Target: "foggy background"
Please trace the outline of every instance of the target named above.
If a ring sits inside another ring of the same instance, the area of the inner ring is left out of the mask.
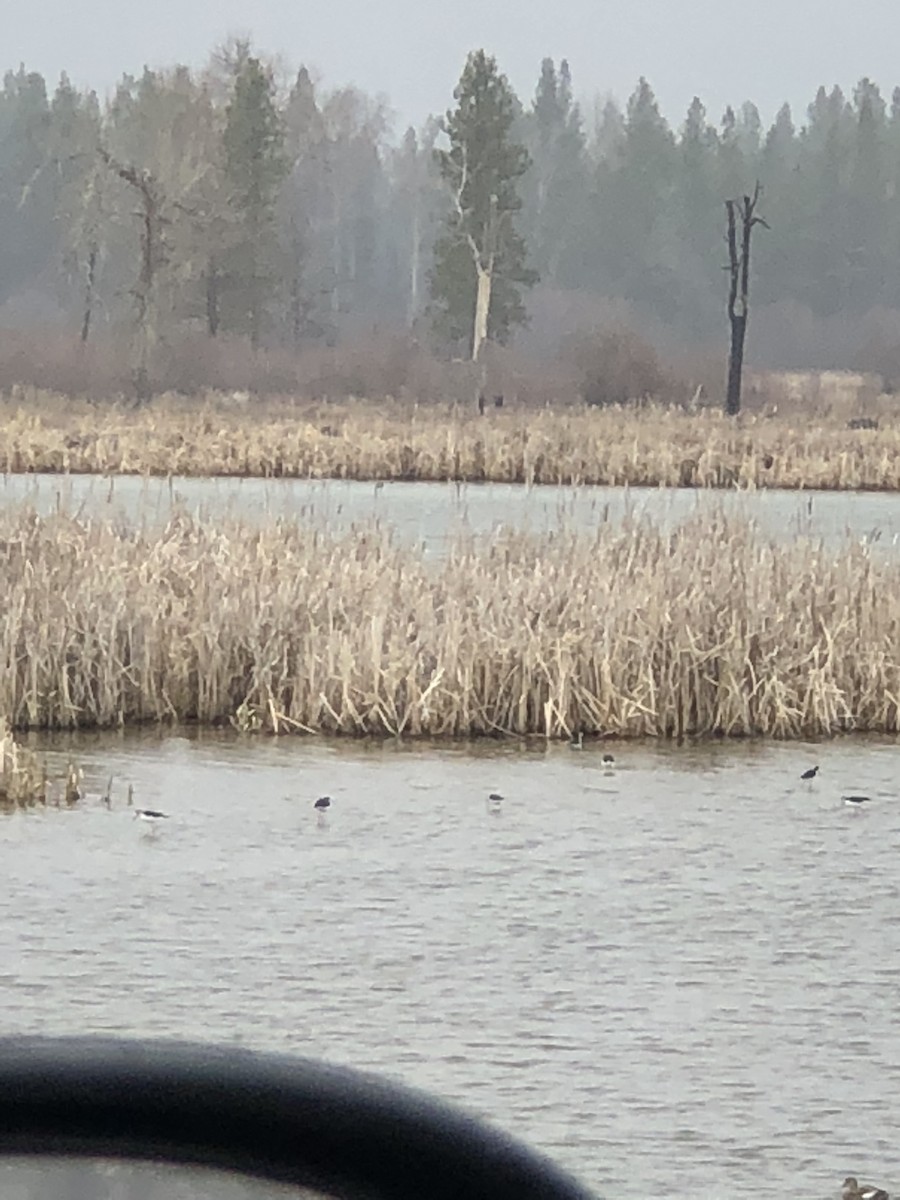
[[[449,15],[403,0],[372,7],[357,0],[322,7],[164,1],[126,14],[109,0],[91,5],[90,21],[59,0],[16,13],[5,48],[8,69],[0,96],[0,387],[19,379],[71,390],[112,387],[128,372],[122,356],[133,318],[141,242],[135,193],[115,170],[97,171],[96,145],[154,180],[161,202],[155,370],[160,387],[245,386],[246,300],[238,277],[215,266],[217,247],[235,233],[235,217],[218,170],[240,39],[271,73],[272,97],[284,134],[285,168],[268,262],[263,343],[272,387],[299,388],[296,361],[316,364],[303,376],[312,392],[393,393],[424,387],[411,364],[416,355],[466,355],[434,337],[429,288],[433,246],[448,213],[448,196],[435,168],[433,151],[468,51],[483,45],[509,79],[521,108],[514,133],[533,157],[516,222],[540,282],[524,294],[530,322],[510,342],[524,376],[541,363],[544,390],[577,386],[580,347],[614,329],[631,356],[719,363],[727,343],[724,200],[763,185],[760,211],[771,226],[754,237],[748,364],[759,369],[845,368],[900,376],[900,70],[891,59],[900,10],[879,0],[846,11],[763,0],[745,15],[709,2],[621,4],[458,3]],[[681,366],[692,384],[706,368]],[[319,352],[330,354],[327,378],[319,370]]]
[[[152,5],[123,7],[115,0],[93,0],[83,7],[65,0],[45,0],[39,7],[3,0],[5,65],[15,69],[21,61],[53,82],[66,69],[76,86],[106,93],[123,74],[180,63],[202,67],[211,47],[232,33],[249,34],[266,52],[283,54],[290,63],[317,66],[330,86],[353,85],[370,94],[387,96],[402,128],[446,107],[468,51],[482,46],[495,56],[523,99],[530,94],[541,58],[569,59],[579,98],[610,92],[622,103],[642,74],[651,81],[668,120],[680,121],[694,94],[699,94],[714,115],[751,98],[769,122],[784,101],[801,113],[820,85],[850,87],[864,75],[888,84],[896,74],[896,39],[900,31],[900,13],[892,0],[869,0],[845,7],[806,0],[759,0],[746,11],[711,0],[640,0],[571,0],[561,5],[538,0],[458,0],[451,6],[424,5],[415,0],[333,0],[328,4],[284,4],[277,0],[158,0]]]

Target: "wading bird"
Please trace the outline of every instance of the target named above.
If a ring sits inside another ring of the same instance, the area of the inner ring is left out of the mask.
[[[843,795],[842,800],[844,804],[850,807],[859,808],[864,804],[870,802],[871,798],[864,795]]]
[[[613,765],[615,761],[614,756],[610,753],[605,753],[602,758],[602,763],[608,766]]]
[[[571,749],[575,750],[579,750],[583,749],[584,739],[584,734],[582,730],[578,730],[577,734],[573,734],[569,744]]]
[[[487,802],[488,811],[494,813],[500,812],[504,797],[500,793],[493,792],[488,795]]]
[[[328,813],[332,804],[330,796],[322,796],[317,799],[314,804],[314,809],[316,813],[317,823],[320,827],[326,827],[328,823]]]
[[[133,819],[139,820],[146,825],[148,832],[156,832],[160,826],[162,821],[169,819],[169,815],[161,811],[149,809],[135,809]]]
[[[817,765],[803,772],[800,777],[803,780],[810,780],[816,777],[820,767]]]

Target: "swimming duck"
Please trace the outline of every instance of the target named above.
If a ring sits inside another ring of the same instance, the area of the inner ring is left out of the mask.
[[[860,1185],[855,1177],[846,1177],[843,1184],[842,1200],[889,1200],[889,1194],[884,1190],[873,1185],[865,1184]]]

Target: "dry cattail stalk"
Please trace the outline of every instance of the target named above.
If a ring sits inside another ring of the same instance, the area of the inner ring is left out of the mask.
[[[0,717],[0,804],[9,807],[24,807],[37,803],[46,803],[48,782],[45,768],[36,755],[16,741],[5,717]]]
[[[81,773],[78,767],[73,763],[69,761],[66,772],[64,787],[64,797],[66,805],[73,805],[78,802],[81,798],[80,784],[81,780]]]

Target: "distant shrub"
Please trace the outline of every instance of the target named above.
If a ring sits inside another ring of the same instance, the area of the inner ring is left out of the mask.
[[[582,335],[575,341],[571,354],[580,376],[582,397],[587,404],[596,406],[622,404],[629,401],[659,397],[669,389],[669,382],[652,345],[630,329],[605,330],[589,336]]]

